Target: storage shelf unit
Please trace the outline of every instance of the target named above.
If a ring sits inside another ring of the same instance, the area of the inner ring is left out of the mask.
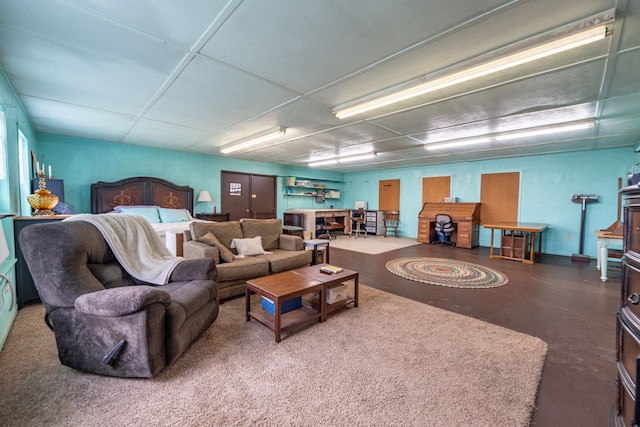
[[[531,235],[527,234],[504,230],[502,233],[501,242],[500,255],[502,258],[522,260],[528,257],[527,248],[529,248]]]
[[[367,234],[376,235],[382,235],[384,228],[384,211],[380,210],[365,210],[365,229]]]
[[[315,180],[291,177],[285,179],[284,189],[286,197],[316,197],[318,201],[322,201],[325,199],[340,199],[340,188],[334,184],[330,187],[324,182]]]

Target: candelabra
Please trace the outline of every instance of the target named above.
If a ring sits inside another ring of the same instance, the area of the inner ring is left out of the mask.
[[[33,216],[41,216],[56,215],[52,210],[58,203],[58,196],[54,195],[48,190],[46,188],[46,180],[47,176],[44,174],[44,170],[37,172],[37,176],[39,179],[39,189],[34,192],[36,193],[27,196],[27,199],[32,208],[34,209]],[[52,175],[47,178],[52,179]]]

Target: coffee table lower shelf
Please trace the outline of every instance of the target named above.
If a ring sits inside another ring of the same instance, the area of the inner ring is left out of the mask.
[[[354,307],[357,307],[357,302],[355,298],[348,295],[346,299],[330,304],[328,302],[326,305],[326,314],[328,314],[338,310],[350,304],[354,304]],[[312,297],[307,300],[302,300],[304,305],[314,309],[319,309],[320,304],[318,298]]]
[[[284,332],[290,329],[313,320],[320,321],[321,317],[321,311],[304,305],[302,307],[288,312],[281,315],[281,320],[280,331]],[[275,320],[275,316],[261,308],[254,309],[247,313],[251,317],[271,330],[276,332]]]

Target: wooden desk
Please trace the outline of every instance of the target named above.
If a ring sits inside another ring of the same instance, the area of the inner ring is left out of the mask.
[[[504,222],[505,223],[487,224],[483,224],[484,228],[490,229],[491,233],[491,237],[490,250],[489,254],[490,258],[498,258],[518,260],[528,264],[533,264],[535,255],[541,253],[542,241],[542,231],[548,227],[548,224],[534,223]],[[501,230],[501,242],[499,255],[495,255],[493,250],[494,242],[494,230]],[[538,253],[535,252],[535,246],[536,234],[538,234]]]
[[[607,279],[608,249],[608,245],[613,244],[620,249],[622,248],[623,239],[623,235],[613,234],[604,230],[596,230],[595,233],[598,240],[597,257],[597,263],[596,267],[601,273],[601,279],[604,283]]]
[[[310,232],[312,240],[316,238],[316,218],[335,217],[337,222],[344,224],[343,233],[346,235],[351,233],[351,209],[287,209],[284,213],[299,213],[304,214],[304,224],[303,222],[304,231]]]
[[[470,249],[479,245],[480,203],[438,203],[426,202],[418,216],[418,242],[430,243],[438,238],[435,229],[435,218],[437,214],[447,214],[451,216],[453,222],[456,226],[456,230],[452,234],[451,240],[456,243],[457,247]]]

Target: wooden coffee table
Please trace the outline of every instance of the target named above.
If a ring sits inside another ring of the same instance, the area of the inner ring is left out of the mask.
[[[319,309],[303,305],[302,307],[283,314],[281,312],[281,303],[313,292],[320,292],[321,300],[325,300],[325,285],[322,281],[316,280],[311,277],[291,271],[287,271],[246,281],[246,320],[249,321],[253,318],[274,332],[276,342],[280,342],[282,332],[315,319],[322,321],[326,318],[325,305],[320,305]],[[251,303],[251,293],[256,293],[269,299],[274,302],[274,315],[261,308],[252,310]]]
[[[328,274],[320,272],[320,267],[327,264],[320,264],[249,280],[246,283],[246,320],[249,321],[253,318],[274,332],[276,342],[280,342],[282,332],[315,319],[321,322],[327,319],[327,314],[350,304],[358,308],[359,273],[355,271],[346,269],[336,274]],[[326,304],[327,289],[350,280],[354,280],[354,288],[353,295],[348,295],[346,300],[340,301],[333,304]],[[281,314],[281,303],[314,292],[319,292],[319,298],[315,308],[312,304],[305,304],[300,308]],[[251,303],[251,293],[256,293],[269,299],[274,302],[274,315],[261,308],[252,310]]]
[[[321,266],[328,264],[320,264],[293,270],[296,274],[302,275],[310,279],[322,282],[324,289],[324,296],[320,295],[320,305],[323,316],[322,321],[326,320],[328,314],[349,304],[353,304],[354,307],[358,307],[359,279],[359,272],[344,268],[342,272],[331,274],[324,273],[320,271]],[[354,288],[353,295],[348,295],[346,300],[339,301],[332,304],[326,304],[326,296],[329,288],[350,280],[354,280]]]

